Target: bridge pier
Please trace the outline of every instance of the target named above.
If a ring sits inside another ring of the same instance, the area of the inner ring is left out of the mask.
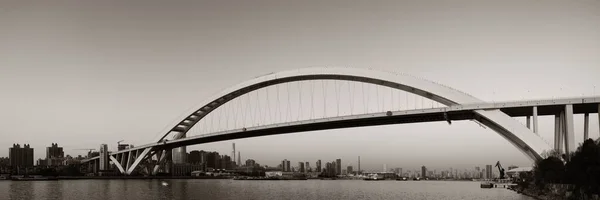
[[[539,135],[538,124],[538,111],[537,106],[534,106],[533,109],[533,131],[534,133]]]
[[[555,123],[554,140],[554,149],[557,153],[561,153],[561,151],[560,147],[561,143],[560,138],[562,137],[561,132],[561,114],[557,114],[559,115],[555,115]]]
[[[589,113],[585,113],[584,116],[584,141],[588,139],[589,137]]]
[[[528,129],[531,129],[531,116],[526,116],[526,125]]]
[[[565,126],[564,125],[565,131],[565,145],[566,161],[570,160],[570,154],[575,151],[576,151],[576,148],[574,138],[574,133],[573,112],[573,106],[572,104],[568,104],[566,105],[565,106],[565,116],[564,120]]]

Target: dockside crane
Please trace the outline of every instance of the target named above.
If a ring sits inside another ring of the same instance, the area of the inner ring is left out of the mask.
[[[505,171],[503,167],[501,165],[499,161],[498,161],[495,166],[499,168],[498,169],[500,174],[500,179],[504,179]]]

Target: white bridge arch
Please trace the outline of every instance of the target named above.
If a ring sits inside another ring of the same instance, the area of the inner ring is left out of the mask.
[[[422,96],[448,106],[458,106],[468,104],[478,104],[486,102],[458,90],[423,79],[403,74],[398,74],[374,70],[351,68],[305,68],[264,75],[239,84],[224,90],[203,102],[190,111],[162,133],[166,133],[157,142],[165,142],[169,135],[175,140],[183,138],[190,129],[215,109],[240,96],[253,91],[270,86],[289,82],[309,80],[341,80],[362,82],[389,87]],[[519,122],[498,109],[483,110],[473,110],[475,119],[495,131],[506,139],[529,158],[533,160],[541,159],[541,153],[551,148],[543,139]],[[159,156],[160,162],[166,156]]]

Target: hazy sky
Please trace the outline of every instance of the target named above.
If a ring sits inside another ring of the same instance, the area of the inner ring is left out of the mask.
[[[56,141],[71,155],[86,154],[76,148],[98,148],[99,144],[108,143],[112,149],[120,139],[137,145],[154,142],[154,137],[170,123],[194,105],[225,88],[266,73],[299,68],[328,66],[369,68],[408,73],[446,84],[487,101],[533,99],[600,94],[600,1],[522,1],[280,1],[60,1],[0,0],[0,156],[8,156],[8,148],[14,143],[30,143],[35,149],[36,159],[45,155],[45,147]],[[530,161],[507,141],[493,131],[466,121],[452,124],[430,123],[334,130],[254,138],[234,141],[243,158],[253,158],[262,164],[275,165],[285,158],[293,162],[342,159],[343,164],[356,165],[356,156],[362,156],[362,169],[380,169],[383,165],[413,169],[425,164],[431,168],[459,167],[470,168],[499,161],[528,167]],[[232,141],[187,147],[229,153]],[[545,117],[539,125],[544,139],[553,142],[553,120]],[[591,115],[591,137],[599,137],[597,115]],[[582,116],[576,116],[576,140],[582,140]]]

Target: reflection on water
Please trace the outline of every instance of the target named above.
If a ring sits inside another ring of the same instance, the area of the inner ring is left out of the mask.
[[[317,199],[442,199],[452,200],[456,199],[473,200],[485,199],[528,200],[533,199],[505,189],[479,189],[479,182],[421,181],[381,181],[331,180],[283,181],[246,181],[224,180],[66,180],[64,181],[33,181],[29,182],[5,181],[0,181],[0,199],[43,199],[104,200],[179,199],[212,199],[216,200],[227,199],[290,199],[294,200]],[[169,184],[163,186],[163,181]]]

